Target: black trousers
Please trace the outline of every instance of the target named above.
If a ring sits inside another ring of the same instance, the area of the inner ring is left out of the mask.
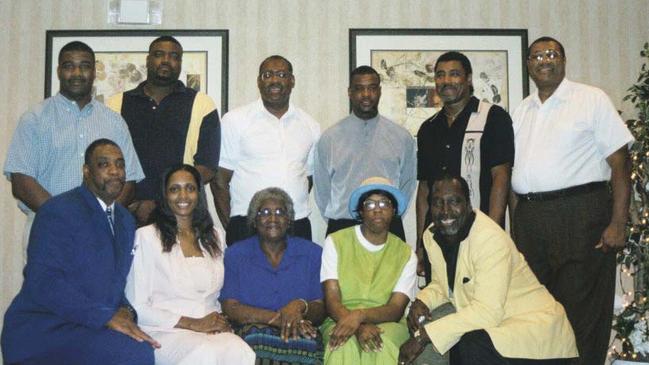
[[[486,331],[482,330],[476,330],[464,334],[456,345],[451,350],[450,365],[551,365],[566,365],[570,364],[571,359],[545,359],[541,360],[517,358],[506,358],[499,354]]]
[[[247,218],[244,216],[232,216],[226,230],[226,242],[228,246],[232,245],[234,243],[252,236],[257,233],[252,231],[251,231],[247,224]],[[311,225],[308,217],[307,217],[293,221],[295,222],[289,227],[288,234],[292,236],[297,236],[312,241],[312,236]]]
[[[575,334],[578,350],[581,356],[576,364],[589,365],[600,365],[604,364],[608,348],[611,329],[615,286],[616,252],[605,253],[595,248],[604,230],[610,222],[612,210],[612,200],[608,188],[604,186],[599,190],[543,201],[527,201],[520,198],[515,212],[513,230],[516,245],[539,280],[564,307]]]
[[[351,219],[329,219],[327,225],[326,236],[339,230],[360,224],[360,221]],[[389,231],[394,234],[405,242],[405,234],[402,221],[400,217],[396,216],[392,219]]]

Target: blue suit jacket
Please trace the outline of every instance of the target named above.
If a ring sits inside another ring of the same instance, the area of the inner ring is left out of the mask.
[[[50,199],[38,210],[32,227],[27,254],[27,264],[24,270],[24,282],[22,288],[6,312],[2,334],[2,350],[5,362],[15,362],[46,353],[81,336],[89,330],[102,330],[121,305],[125,303],[124,290],[127,275],[131,265],[135,223],[129,211],[115,203],[115,236],[113,236],[105,213],[96,198],[84,185]]]

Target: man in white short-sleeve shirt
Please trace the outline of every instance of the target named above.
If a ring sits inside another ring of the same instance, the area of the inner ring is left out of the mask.
[[[529,46],[527,65],[529,73],[538,88],[537,92],[529,96],[514,110],[513,117],[516,154],[512,178],[513,232],[516,243],[539,280],[565,308],[575,333],[580,357],[579,364],[603,364],[605,359],[610,337],[615,281],[615,252],[625,246],[625,227],[628,216],[630,188],[630,170],[627,146],[634,140],[609,98],[598,88],[570,81],[565,78],[566,55],[563,46],[553,38],[541,37]]]
[[[223,116],[221,125],[222,135],[220,158],[216,181],[212,183],[212,189],[215,193],[215,206],[220,219],[227,232],[226,237],[228,245],[248,237],[252,234],[247,224],[246,219],[248,206],[254,193],[268,187],[278,187],[286,191],[293,200],[296,220],[292,226],[291,234],[311,240],[311,227],[308,217],[310,210],[308,202],[312,182],[311,177],[313,173],[313,148],[320,135],[320,125],[309,115],[289,102],[295,80],[291,63],[282,56],[274,55],[267,58],[261,63],[257,80],[261,98],[254,102],[228,112]]]

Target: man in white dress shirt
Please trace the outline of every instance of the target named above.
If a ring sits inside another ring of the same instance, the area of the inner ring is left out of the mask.
[[[278,187],[288,192],[295,204],[295,220],[290,234],[311,240],[311,227],[308,217],[310,211],[308,201],[312,184],[313,164],[313,148],[320,135],[320,126],[313,118],[290,102],[290,95],[295,83],[292,65],[287,59],[276,54],[265,59],[260,65],[257,83],[261,97],[256,101],[233,110],[224,115],[222,121],[222,135],[220,159],[216,178],[212,185],[217,213],[227,232],[226,236],[228,245],[253,235],[246,223],[247,209],[254,193],[268,187]]]
[[[625,226],[628,216],[630,188],[630,169],[627,146],[633,139],[612,103],[603,91],[594,87],[570,81],[565,78],[566,55],[563,46],[553,38],[541,37],[529,46],[527,65],[529,73],[539,90],[525,99],[515,110],[513,116],[516,153],[512,178],[513,230],[515,242],[539,280],[565,308],[575,334],[580,355],[579,364],[591,365],[604,363],[610,337],[615,281],[615,252],[625,246]]]

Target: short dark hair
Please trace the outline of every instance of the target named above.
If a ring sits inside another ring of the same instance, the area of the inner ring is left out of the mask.
[[[259,74],[263,73],[262,72],[262,67],[267,61],[274,60],[280,60],[286,63],[288,68],[289,72],[293,73],[293,67],[290,61],[288,61],[285,57],[278,55],[271,55],[263,60],[260,64],[259,67]]]
[[[73,41],[64,45],[60,50],[58,56],[58,62],[60,65],[64,53],[76,51],[83,52],[90,54],[92,59],[93,63],[95,62],[95,54],[92,48],[85,43],[78,41]]]
[[[175,44],[181,48],[182,51],[182,46],[178,40],[172,36],[167,35],[163,35],[155,39],[150,43],[148,52],[149,51],[150,52],[154,44],[162,42],[170,42]]]
[[[394,196],[390,193],[384,190],[379,189],[375,189],[364,193],[359,198],[356,208],[355,212],[358,219],[362,219],[361,214],[360,214],[363,208],[363,204],[366,199],[371,195],[376,194],[384,196],[388,198],[391,202],[392,206],[395,211],[395,216],[397,216],[399,210],[398,206],[398,202]]]
[[[94,150],[101,146],[107,145],[111,145],[116,147],[121,150],[119,146],[113,141],[109,139],[105,138],[101,138],[94,141],[86,148],[84,155],[84,163],[87,165],[91,165],[91,157],[94,152]]]
[[[372,67],[365,65],[364,65],[356,67],[354,70],[352,70],[350,74],[349,85],[351,86],[353,78],[358,75],[376,75],[376,76],[379,81],[379,85],[381,80],[379,73]]]
[[[466,200],[469,205],[471,203],[470,196],[470,190],[467,181],[460,175],[445,174],[437,179],[435,179],[431,185],[431,193],[432,193],[434,185],[440,182],[445,181],[451,182],[454,181],[458,181],[462,190],[464,196]]]
[[[531,53],[531,50],[534,45],[541,42],[554,42],[559,46],[559,50],[561,54],[564,59],[566,58],[566,54],[563,46],[559,41],[554,38],[547,36],[543,36],[533,41],[529,46],[527,50],[527,57],[530,57]]]
[[[439,57],[437,59],[434,66],[434,71],[436,71],[439,63],[443,62],[456,61],[460,62],[466,74],[472,74],[472,67],[470,61],[463,53],[455,51],[450,51],[443,54]]]

